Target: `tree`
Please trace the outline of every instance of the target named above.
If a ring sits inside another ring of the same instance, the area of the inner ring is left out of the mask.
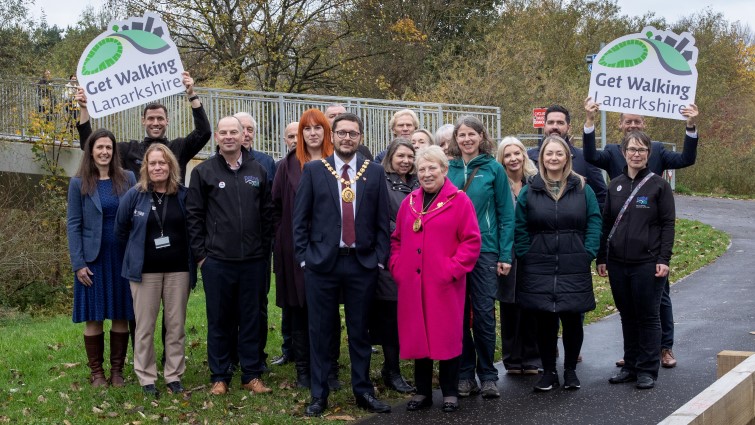
[[[242,87],[273,91],[302,92],[331,87],[334,83],[332,77],[343,65],[364,55],[354,55],[337,48],[343,39],[349,36],[352,30],[348,23],[340,19],[341,13],[347,6],[347,0],[326,0],[322,1],[290,0],[259,1],[255,0],[196,0],[192,2],[173,0],[126,0],[125,9],[127,14],[140,14],[145,10],[156,10],[168,24],[176,44],[184,53],[186,66],[194,70],[199,69],[204,76],[217,75],[227,84],[233,87]],[[340,53],[332,54],[331,49]]]
[[[350,65],[349,80],[345,82],[349,92],[362,96],[398,98],[412,97],[422,81],[434,78],[445,65],[434,60],[443,50],[455,54],[459,46],[480,41],[497,16],[497,0],[418,0],[414,1],[398,0],[357,0],[347,14],[355,30],[348,42],[351,51],[370,51],[376,54]]]

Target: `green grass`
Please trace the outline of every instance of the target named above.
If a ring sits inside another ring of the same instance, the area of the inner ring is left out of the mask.
[[[673,250],[673,255],[670,266],[670,283],[672,284],[711,262],[724,253],[729,244],[730,237],[725,233],[701,222],[682,219],[677,219],[675,229],[675,242]],[[586,322],[591,323],[613,313],[617,312],[612,296],[608,279],[598,276],[593,266],[593,283],[597,308],[586,315]]]
[[[208,396],[209,371],[206,362],[206,324],[203,292],[199,289],[191,294],[188,310],[186,344],[187,370],[182,382],[192,393],[186,397],[167,395],[163,381],[157,385],[164,395],[157,401],[143,396],[130,364],[126,366],[127,387],[119,389],[94,389],[87,384],[88,372],[81,334],[83,326],[71,323],[70,316],[36,317],[24,314],[4,312],[0,319],[0,423],[141,424],[159,423],[194,424],[204,423],[287,424],[303,422],[302,411],[309,398],[309,392],[294,387],[295,373],[291,364],[274,368],[263,380],[275,390],[271,394],[255,395],[239,389],[238,373],[233,381],[231,394],[219,397]],[[678,219],[676,242],[671,270],[672,282],[711,262],[725,251],[728,244],[728,235],[698,222]],[[366,413],[355,407],[349,386],[348,357],[344,330],[342,345],[340,378],[345,388],[330,395],[327,420],[347,420],[362,417]],[[615,312],[607,280],[595,276],[594,282],[598,308],[587,316],[592,321]],[[280,311],[274,304],[274,289],[270,294],[270,328],[267,353],[272,357],[280,354]],[[381,355],[372,356],[371,376],[380,398],[390,402],[401,400],[404,396],[384,388],[380,379]],[[412,378],[412,363],[402,362],[404,376]],[[156,343],[158,354],[162,349],[158,339]],[[500,337],[497,353],[500,357]]]

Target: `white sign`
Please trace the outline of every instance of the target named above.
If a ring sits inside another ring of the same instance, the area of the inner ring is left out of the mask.
[[[695,102],[697,79],[696,65],[698,53],[694,38],[688,31],[678,35],[670,31],[663,31],[647,26],[641,33],[626,35],[607,44],[598,54],[592,66],[589,94],[595,102],[600,103],[602,110],[683,120],[687,119],[681,115],[681,108]]]
[[[169,35],[167,27],[158,15],[148,11],[143,17],[132,17],[122,21],[113,21],[108,25],[108,29],[93,40],[84,51],[79,61],[77,73],[79,83],[86,91],[89,115],[95,118],[102,117],[133,107],[156,101],[167,96],[186,91],[182,81],[183,66],[176,47]]]

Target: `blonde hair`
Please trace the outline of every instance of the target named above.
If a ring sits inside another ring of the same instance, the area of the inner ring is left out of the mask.
[[[169,167],[168,180],[166,186],[166,194],[171,195],[177,193],[180,180],[180,170],[178,162],[175,156],[167,146],[161,143],[152,143],[145,152],[140,170],[140,176],[137,187],[140,192],[149,192],[152,188],[152,184],[149,179],[148,168],[148,158],[151,153],[158,151],[162,153],[165,161],[167,162]]]
[[[545,138],[540,148],[540,151],[538,157],[538,166],[541,177],[547,186],[550,186],[557,183],[559,184],[559,191],[555,194],[548,190],[547,191],[555,200],[559,200],[564,193],[569,176],[573,175],[580,180],[580,188],[584,188],[585,178],[573,171],[572,164],[572,155],[568,144],[561,137],[552,135]],[[556,143],[561,145],[566,154],[566,162],[562,174],[561,179],[557,181],[551,180],[548,176],[544,166],[544,154],[546,146],[550,143]]]
[[[496,159],[506,169],[504,162],[504,152],[506,148],[513,145],[517,147],[521,150],[524,160],[522,170],[524,178],[532,177],[538,173],[538,169],[529,157],[526,148],[520,140],[512,136],[507,136],[498,144]],[[508,183],[512,184],[511,178]]]
[[[418,166],[420,161],[427,161],[434,162],[441,165],[442,169],[447,171],[449,167],[449,163],[448,159],[440,146],[432,145],[421,148],[416,152],[415,159],[415,166]]]

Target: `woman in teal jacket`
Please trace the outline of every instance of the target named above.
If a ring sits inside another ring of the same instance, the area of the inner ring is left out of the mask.
[[[496,384],[498,373],[493,363],[495,348],[495,304],[498,281],[498,276],[507,275],[511,269],[514,223],[514,210],[511,192],[505,169],[494,158],[495,147],[481,121],[473,116],[465,116],[460,119],[455,126],[449,154],[457,159],[451,160],[448,175],[453,184],[464,190],[474,205],[482,239],[481,253],[473,271],[467,275],[467,290],[465,317],[472,319],[471,328],[465,319],[462,360],[459,382],[459,395],[463,397],[482,392],[483,398],[495,398],[500,396]],[[478,387],[475,377],[475,371],[480,380],[482,388]]]

